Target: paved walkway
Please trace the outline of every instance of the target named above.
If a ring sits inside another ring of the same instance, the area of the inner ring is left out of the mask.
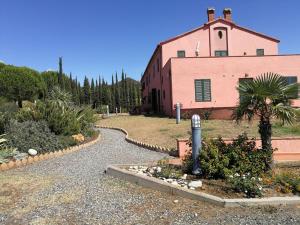
[[[96,144],[78,152],[66,155],[59,158],[44,161],[21,168],[5,172],[0,174],[0,224],[125,224],[255,224],[300,224],[300,206],[274,208],[270,207],[231,209],[225,209],[201,202],[193,201],[169,195],[140,187],[105,175],[104,171],[108,164],[146,162],[161,159],[167,155],[140,148],[126,142],[122,133],[114,130],[101,129],[102,140]],[[178,199],[179,203],[174,203],[174,199]]]

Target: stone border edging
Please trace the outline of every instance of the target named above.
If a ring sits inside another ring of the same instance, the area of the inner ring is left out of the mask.
[[[169,153],[173,150],[165,147],[163,147],[156,145],[152,145],[147,143],[141,142],[131,138],[129,138],[129,134],[128,131],[123,128],[115,127],[105,126],[97,125],[94,127],[106,129],[110,129],[117,130],[122,132],[126,135],[125,138],[126,141],[133,144],[138,146],[141,147],[158,152],[165,153]]]
[[[106,172],[107,174],[127,181],[132,183],[163,192],[174,195],[195,200],[208,202],[219,206],[226,207],[250,206],[267,205],[287,205],[300,204],[300,196],[286,197],[272,197],[264,198],[242,199],[225,199],[212,195],[201,192],[185,189],[164,182],[160,180],[155,178],[137,174],[136,174],[121,168],[123,168],[130,165],[111,165],[107,167]]]
[[[10,162],[0,164],[0,171],[4,171],[15,168],[31,164],[35,162],[41,161],[54,158],[68,154],[74,152],[78,151],[84,148],[92,145],[99,141],[101,138],[101,134],[99,133],[97,138],[96,139],[83,144],[78,145],[63,149],[64,150],[59,150],[38,155],[34,156],[28,156],[28,157],[21,160],[9,161]]]

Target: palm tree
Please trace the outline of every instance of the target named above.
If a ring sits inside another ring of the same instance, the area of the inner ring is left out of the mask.
[[[255,117],[259,117],[259,132],[262,144],[262,149],[268,152],[270,163],[266,163],[270,166],[273,152],[271,141],[272,130],[271,119],[274,118],[281,120],[283,124],[285,123],[292,124],[296,116],[295,109],[291,105],[291,100],[298,97],[299,84],[296,83],[292,84],[288,84],[285,78],[277,74],[267,73],[260,76],[251,81],[241,83],[237,89],[240,94],[240,102],[234,114],[236,120],[239,121],[246,117],[250,121]]]

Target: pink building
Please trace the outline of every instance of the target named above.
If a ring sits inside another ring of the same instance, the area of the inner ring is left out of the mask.
[[[160,43],[156,48],[149,62],[141,80],[142,86],[142,110],[162,113],[171,116],[175,116],[175,110],[174,106],[178,101],[182,106],[182,112],[196,113],[211,112],[211,118],[223,119],[227,119],[231,117],[232,111],[238,103],[239,99],[239,94],[236,88],[240,82],[250,79],[263,73],[270,72],[278,73],[287,78],[288,82],[297,82],[300,77],[300,55],[278,55],[278,45],[280,41],[277,39],[237,25],[232,20],[231,9],[224,9],[224,18],[215,18],[215,11],[212,7],[207,10],[208,22],[200,27]],[[300,100],[293,101],[294,106],[300,107]]]

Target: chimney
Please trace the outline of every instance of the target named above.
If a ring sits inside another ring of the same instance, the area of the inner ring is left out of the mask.
[[[231,8],[225,8],[223,11],[224,19],[228,21],[232,21],[232,12]]]
[[[214,21],[215,17],[215,9],[211,7],[212,8],[208,8],[207,10],[208,22],[210,22]]]

